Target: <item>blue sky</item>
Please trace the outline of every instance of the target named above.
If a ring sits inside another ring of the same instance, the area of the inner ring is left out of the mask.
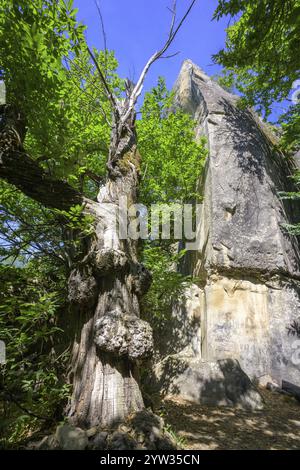
[[[104,21],[107,38],[107,48],[114,50],[119,63],[119,74],[123,77],[127,77],[134,81],[138,78],[140,72],[149,56],[163,45],[167,35],[171,17],[168,7],[172,4],[172,0],[98,0]],[[214,75],[220,71],[221,67],[213,63],[212,55],[220,50],[225,45],[226,28],[230,19],[222,18],[219,22],[211,20],[219,0],[198,0],[171,47],[169,53],[180,51],[178,55],[170,59],[163,59],[156,62],[150,70],[147,77],[144,90],[148,90],[156,85],[158,76],[165,76],[168,89],[173,86],[184,59],[190,59],[198,65],[209,75]],[[94,0],[74,0],[74,5],[79,9],[77,17],[87,26],[86,34],[89,45],[99,48],[103,48],[103,39],[100,20]],[[274,120],[279,115],[283,113],[287,106],[287,102],[274,104],[270,119]],[[178,0],[178,18],[180,18],[190,3],[190,0]]]
[[[100,4],[107,37],[107,47],[114,50],[119,63],[119,72],[121,76],[137,79],[142,68],[151,54],[161,47],[167,36],[171,15],[167,8],[171,6],[171,0],[100,0]],[[225,31],[228,21],[224,19],[219,22],[211,21],[212,15],[217,4],[217,0],[198,0],[171,47],[169,53],[180,51],[178,55],[170,59],[162,59],[154,64],[148,75],[145,85],[145,89],[149,89],[156,84],[159,75],[165,76],[168,88],[173,85],[179,72],[182,61],[189,58],[202,68],[210,75],[214,74],[221,68],[212,63],[211,55],[219,50],[224,45],[225,37]],[[101,31],[100,20],[94,0],[74,0],[74,4],[79,10],[77,17],[88,27],[87,38],[89,44],[98,47],[103,47],[103,39]],[[190,3],[190,0],[178,0],[178,19],[182,15]]]

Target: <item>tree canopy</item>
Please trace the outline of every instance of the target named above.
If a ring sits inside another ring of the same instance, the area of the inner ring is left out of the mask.
[[[222,65],[226,71],[223,83],[229,85],[235,85],[242,95],[242,102],[247,105],[254,106],[268,118],[273,103],[289,98],[294,86],[300,75],[300,61],[298,52],[300,31],[300,0],[257,0],[249,2],[242,0],[220,0],[214,14],[214,19],[218,20],[227,14],[230,18],[230,24],[227,29],[226,42],[225,47],[213,56],[215,62]],[[280,120],[283,131],[282,143],[287,150],[296,150],[299,146],[299,105],[291,103],[289,110],[283,114]]]
[[[258,106],[268,113],[273,100],[282,100],[289,95],[294,81],[299,78],[300,62],[298,51],[298,40],[300,32],[300,0],[288,0],[283,2],[279,0],[257,0],[250,2],[239,0],[220,0],[213,19],[218,20],[223,16],[230,15],[232,24],[227,27],[226,46],[214,56],[214,60],[236,75],[237,85],[246,97],[250,104]]]

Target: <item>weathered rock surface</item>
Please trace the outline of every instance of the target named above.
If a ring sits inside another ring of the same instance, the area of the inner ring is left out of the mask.
[[[28,445],[28,449],[35,450],[106,450],[174,450],[178,447],[176,441],[172,435],[166,430],[164,420],[150,411],[144,410],[132,414],[122,423],[104,431],[101,427],[93,427],[87,430],[76,427],[68,423],[61,424],[56,429],[55,433],[44,437],[39,442],[32,442]]]
[[[84,450],[88,445],[88,438],[85,431],[77,427],[75,427],[66,423],[57,427],[55,437],[58,443],[60,449],[65,450]]]
[[[193,358],[180,354],[167,357],[155,367],[155,374],[158,379],[160,389],[165,396],[179,396],[184,399],[191,401],[214,406],[234,406],[252,410],[259,410],[263,409],[263,401],[261,396],[249,378],[240,367],[238,361],[230,359],[215,361],[217,362],[206,362],[198,358]]]
[[[204,189],[203,215],[200,230],[201,234],[200,253],[197,269],[213,270],[213,268],[246,272],[275,273],[299,278],[299,248],[295,238],[287,234],[281,225],[290,221],[293,208],[290,203],[283,204],[277,193],[291,189],[290,177],[293,163],[287,161],[283,155],[276,150],[274,145],[276,138],[265,124],[250,110],[241,110],[237,105],[238,97],[227,92],[207,76],[196,66],[189,61],[185,61],[177,82],[177,105],[192,113],[197,122],[197,135],[205,134],[208,140],[209,156],[203,181]]]
[[[93,450],[104,450],[107,448],[107,444],[108,432],[100,432],[98,433],[90,439],[89,448],[91,448]]]
[[[55,437],[55,435],[47,435],[49,436],[44,436],[40,441],[36,442],[29,443],[28,448],[28,450],[59,450],[59,444]]]
[[[283,379],[300,385],[300,369],[295,360],[295,338],[288,335],[287,327],[300,317],[300,253],[298,240],[286,232],[284,225],[300,220],[300,205],[281,199],[279,192],[296,190],[290,177],[296,165],[294,161],[285,157],[276,149],[276,137],[252,110],[241,110],[237,103],[238,97],[226,91],[190,61],[185,61],[175,86],[176,106],[190,113],[196,121],[196,136],[206,135],[209,151],[203,178],[199,183],[199,190],[204,196],[199,227],[199,250],[188,252],[181,267],[186,274],[193,274],[199,279],[197,297],[192,290],[183,303],[174,309],[175,328],[180,332],[180,344],[165,351],[166,355],[174,354],[181,355],[189,368],[173,372],[172,381],[181,380],[189,376],[192,383],[199,379],[201,391],[205,385],[205,377],[213,370],[215,362],[225,359],[236,359],[249,377],[265,384],[269,381],[280,383]],[[194,390],[194,399],[199,401],[199,387]],[[172,344],[171,335],[169,339],[164,338],[164,343]],[[187,387],[180,381],[182,393]],[[186,328],[188,318],[190,327]],[[190,296],[193,300],[189,307]]]

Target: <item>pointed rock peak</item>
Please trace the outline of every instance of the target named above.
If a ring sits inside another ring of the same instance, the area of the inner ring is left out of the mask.
[[[189,75],[191,76],[194,74],[196,74],[198,78],[202,79],[205,82],[209,82],[212,80],[211,79],[199,66],[194,63],[190,59],[186,59],[183,63],[180,72],[179,76],[185,75]]]
[[[205,113],[214,112],[224,113],[224,108],[234,107],[239,97],[229,92],[223,88],[214,80],[210,77],[198,66],[188,59],[183,62],[178,78],[174,86],[175,96],[175,105],[183,109],[194,117],[198,114],[200,107],[203,111],[203,106],[206,110]]]

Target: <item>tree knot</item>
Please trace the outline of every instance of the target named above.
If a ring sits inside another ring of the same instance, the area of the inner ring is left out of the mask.
[[[128,356],[129,359],[134,361],[147,358],[152,355],[153,347],[152,328],[147,322],[142,320],[135,315],[122,312],[119,308],[106,313],[99,319],[95,322],[95,333],[94,340],[99,349],[113,354],[119,356]]]

